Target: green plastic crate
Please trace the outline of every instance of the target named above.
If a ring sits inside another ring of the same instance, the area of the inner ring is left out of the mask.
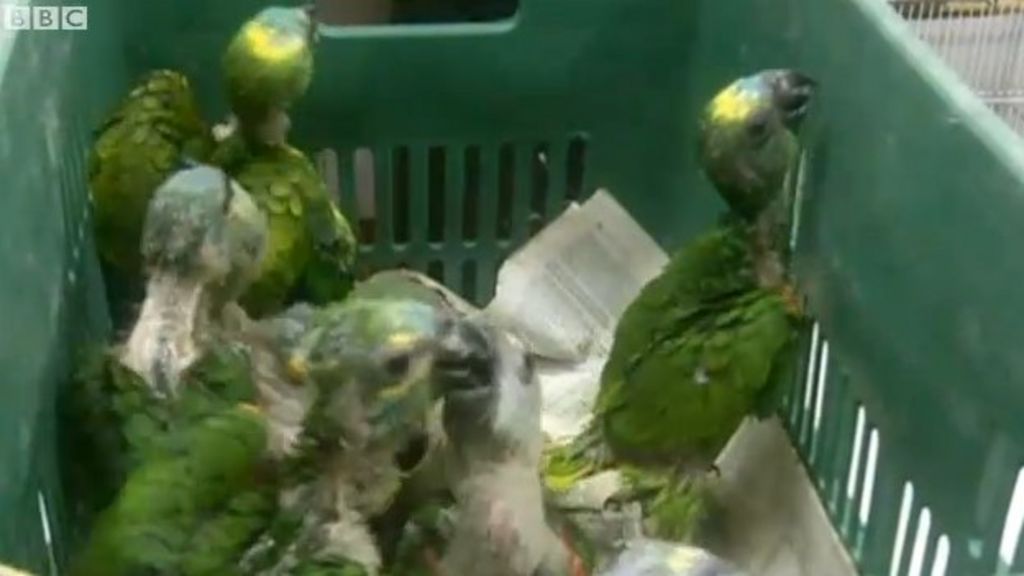
[[[907,574],[915,563],[930,574],[935,557],[948,550],[948,575],[984,576],[1003,568],[998,549],[1024,453],[1024,300],[1017,297],[1024,270],[1024,152],[1012,133],[914,38],[881,0],[523,0],[515,19],[491,24],[325,30],[312,91],[293,115],[296,141],[310,151],[334,150],[327,177],[340,183],[342,206],[353,221],[363,219],[364,258],[372,268],[404,264],[429,271],[479,304],[490,298],[499,261],[571,200],[606,186],[666,249],[673,249],[706,227],[721,207],[695,166],[695,120],[700,105],[730,78],[767,66],[799,66],[822,81],[821,97],[807,132],[808,152],[797,184],[803,198],[797,265],[821,324],[807,344],[808,369],[790,394],[785,420],[836,529],[865,575]],[[0,559],[44,573],[57,573],[81,527],[74,505],[60,494],[56,402],[78,344],[110,331],[91,239],[85,185],[85,154],[93,128],[135,77],[148,68],[174,66],[193,75],[209,115],[221,114],[218,56],[232,29],[264,3],[238,0],[92,0],[87,32],[0,31],[0,375]],[[353,158],[360,147],[373,154],[375,220],[358,217]],[[924,514],[931,531],[917,536]],[[916,539],[926,544],[912,559]],[[1021,552],[1009,562],[1024,566]]]

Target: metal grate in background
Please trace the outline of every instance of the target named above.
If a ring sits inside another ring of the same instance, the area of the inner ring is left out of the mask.
[[[932,46],[936,51],[992,109],[1020,134],[1024,137],[1024,0],[983,0],[970,2],[941,0],[890,0],[891,5],[906,19],[917,35]]]

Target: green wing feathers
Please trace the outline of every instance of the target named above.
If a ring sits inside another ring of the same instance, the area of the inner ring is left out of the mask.
[[[89,161],[89,177],[94,213],[98,250],[104,263],[128,277],[138,276],[141,272],[139,249],[142,225],[149,200],[157,187],[180,166],[184,157],[204,162],[212,150],[212,137],[202,116],[188,80],[183,74],[167,70],[159,70],[149,74],[132,90],[98,132]]]
[[[73,567],[72,573],[77,576],[101,575],[110,576],[150,573],[196,575],[234,574],[230,567],[246,545],[258,534],[272,508],[271,496],[261,492],[257,483],[267,440],[266,424],[261,414],[252,406],[240,405],[203,421],[190,429],[181,450],[151,459],[132,473],[113,504],[101,516],[83,553]]]
[[[604,426],[605,437],[616,456],[629,459],[678,461],[690,458],[710,464],[746,415],[752,412],[769,386],[777,359],[796,333],[780,294],[756,287],[748,254],[735,228],[721,228],[703,237],[676,256],[662,275],[650,283],[625,313],[617,329],[613,353],[603,372],[597,412]]]

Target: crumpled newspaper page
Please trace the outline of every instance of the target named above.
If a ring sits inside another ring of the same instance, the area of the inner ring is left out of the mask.
[[[618,318],[647,282],[661,271],[669,258],[655,242],[606,190],[600,189],[584,204],[573,204],[526,245],[508,258],[499,271],[495,297],[483,312],[493,321],[518,336],[529,351],[539,357],[538,370],[544,393],[543,427],[551,442],[563,442],[578,434],[586,424],[598,389],[600,373],[609,352]]]

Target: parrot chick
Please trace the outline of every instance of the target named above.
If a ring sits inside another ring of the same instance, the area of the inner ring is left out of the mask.
[[[707,105],[700,120],[700,165],[730,209],[722,224],[683,247],[627,307],[616,326],[613,345],[603,370],[591,426],[570,444],[553,449],[547,461],[547,479],[566,485],[615,468],[628,474],[622,499],[643,503],[647,527],[654,523],[653,535],[668,539],[694,537],[712,505],[705,486],[719,453],[747,416],[770,417],[793,366],[796,337],[805,317],[789,302],[794,291],[787,279],[790,200],[784,189],[785,178],[798,156],[797,130],[808,109],[816,87],[812,80],[793,70],[769,70],[737,80],[720,91]]]
[[[490,576],[558,576],[583,574],[582,561],[557,534],[548,521],[540,475],[540,464],[544,441],[541,425],[541,392],[531,359],[510,336],[477,320],[463,324],[464,334],[448,342],[438,360],[444,394],[443,422],[447,440],[447,472],[456,507],[453,533],[441,563],[441,575],[486,574]]]
[[[215,167],[199,166],[175,173],[157,189],[146,216],[141,249],[148,273],[147,294],[138,319],[120,353],[121,363],[141,376],[159,397],[176,396],[182,372],[201,356],[203,348],[202,337],[224,305],[238,296],[251,280],[263,256],[266,244],[266,221],[246,191]]]
[[[312,8],[298,8],[271,6],[263,9],[251,19],[243,24],[227,46],[222,63],[229,103],[234,116],[231,122],[232,128],[251,146],[279,146],[285,144],[290,123],[286,112],[293,103],[304,95],[311,82],[314,68],[313,47],[317,30]]]
[[[434,362],[440,344],[456,327],[456,322],[444,313],[421,303],[395,300],[354,300],[319,310],[288,361],[292,373],[312,385],[316,396],[306,415],[291,457],[285,463],[289,479],[280,495],[282,513],[277,525],[246,559],[247,574],[291,574],[297,567],[310,565],[357,566],[370,575],[378,573],[382,561],[365,519],[384,511],[396,496],[405,475],[423,457],[427,419],[436,401]]]
[[[788,211],[791,205],[782,185],[799,152],[795,131],[807,111],[815,84],[795,71],[771,70],[738,80],[714,97],[701,119],[701,165],[731,210],[727,222],[693,241],[672,258],[664,271],[644,287],[619,319],[610,356],[604,368],[594,414],[604,439],[617,459],[639,464],[666,464],[685,471],[706,470],[746,416],[753,412],[766,416],[774,413],[775,405],[802,316],[793,314],[787,305]]]
[[[123,345],[88,350],[76,372],[74,388],[67,405],[68,441],[80,458],[74,459],[69,477],[77,486],[76,503],[93,510],[104,508],[133,469],[149,455],[175,445],[178,431],[232,403],[255,401],[247,350],[219,334],[216,317],[223,303],[231,300],[244,288],[261,258],[266,235],[266,221],[247,194],[217,169],[201,166],[174,173],[155,193],[146,218],[142,246],[149,277],[146,295],[139,318]]]
[[[90,155],[88,171],[97,247],[118,327],[128,320],[130,310],[141,298],[143,265],[138,248],[140,244],[146,211],[153,193],[162,182],[180,167],[184,158],[204,162],[212,151],[213,143],[187,77],[173,70],[156,70],[145,75],[98,130]]]

